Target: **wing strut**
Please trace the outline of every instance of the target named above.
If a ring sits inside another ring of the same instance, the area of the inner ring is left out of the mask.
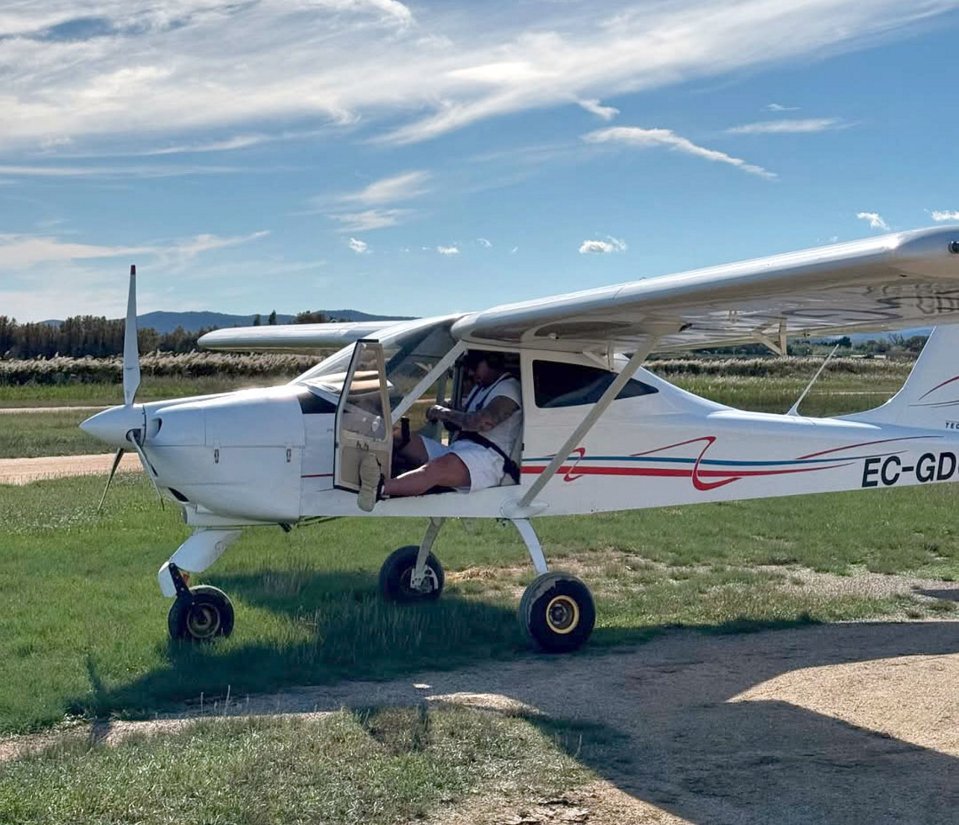
[[[534,482],[519,502],[516,509],[520,511],[529,507],[545,486],[567,460],[570,452],[592,428],[633,375],[654,349],[660,339],[658,335],[649,339],[642,348],[635,352],[621,371],[599,399],[590,409],[583,419],[566,441],[559,449],[550,463]]]
[[[763,344],[775,354],[785,357],[788,353],[787,346],[787,330],[785,318],[780,321],[778,332],[778,340],[774,341],[766,332],[764,327],[754,330],[753,335],[756,340]]]

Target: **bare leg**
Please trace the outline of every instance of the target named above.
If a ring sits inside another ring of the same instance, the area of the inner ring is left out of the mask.
[[[422,436],[417,433],[412,433],[408,443],[400,449],[395,452],[404,459],[409,464],[417,467],[426,464],[429,459],[428,452],[423,442]],[[394,438],[394,448],[398,439]]]
[[[421,495],[434,486],[465,487],[470,486],[470,475],[466,466],[457,455],[450,453],[427,463],[394,479],[384,481],[383,493],[387,496],[397,497]]]

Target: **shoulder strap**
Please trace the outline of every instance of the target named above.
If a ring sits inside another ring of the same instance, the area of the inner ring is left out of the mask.
[[[481,410],[484,406],[494,388],[505,379],[511,377],[509,373],[505,373],[486,389],[481,401],[478,405],[476,411]],[[468,411],[469,404],[473,401],[473,394],[472,391],[466,405]],[[475,386],[474,390],[478,388]]]

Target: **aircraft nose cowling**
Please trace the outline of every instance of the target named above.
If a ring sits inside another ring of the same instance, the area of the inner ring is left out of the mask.
[[[142,430],[147,422],[143,406],[138,404],[115,406],[101,412],[85,420],[79,425],[82,431],[114,448],[128,448],[130,444],[126,437],[129,430]]]
[[[295,521],[300,517],[301,457],[305,441],[303,416],[295,390],[283,387],[245,391],[149,406],[150,420],[156,422],[156,431],[150,433],[146,446],[160,485],[176,491],[175,496],[180,501],[202,506],[218,515],[277,522]]]

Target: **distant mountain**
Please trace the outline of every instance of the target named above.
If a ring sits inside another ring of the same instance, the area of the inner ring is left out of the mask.
[[[172,332],[179,326],[190,333],[213,327],[217,328],[253,325],[254,315],[236,315],[206,311],[171,312],[155,311],[138,316],[138,328],[152,328],[161,334]],[[277,324],[291,323],[294,316],[277,314]],[[261,314],[261,323],[266,324],[269,313]]]
[[[179,326],[188,332],[196,332],[202,329],[251,326],[254,322],[255,315],[237,315],[205,311],[174,312],[156,311],[138,316],[138,328],[152,328],[161,334],[172,332]],[[409,320],[408,316],[387,316],[375,315],[349,309],[322,310],[329,318],[341,321],[370,321]],[[295,316],[286,314],[277,314],[277,324],[288,324],[293,322]],[[49,320],[42,322],[53,326],[60,326],[62,320]],[[262,313],[260,322],[265,326],[270,313]]]

